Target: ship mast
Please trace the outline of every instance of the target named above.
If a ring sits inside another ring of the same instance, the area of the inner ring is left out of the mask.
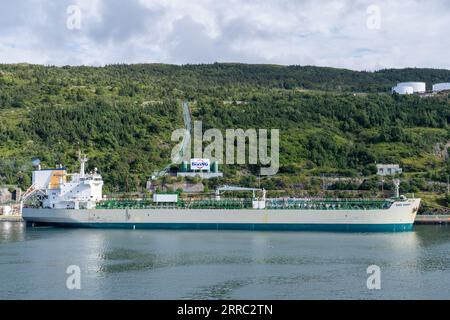
[[[400,183],[400,179],[394,179],[393,182],[395,189],[395,198],[399,198],[400,196],[399,189]]]
[[[85,165],[88,161],[89,160],[85,155],[83,156],[81,155],[81,151],[79,151],[80,170],[80,177],[84,177],[85,173]]]

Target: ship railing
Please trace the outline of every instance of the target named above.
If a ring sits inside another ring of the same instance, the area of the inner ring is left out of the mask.
[[[178,208],[178,203],[155,203],[151,201],[145,200],[138,201],[134,200],[105,200],[97,203],[96,209],[173,209]]]
[[[236,198],[219,200],[211,199],[184,199],[180,200],[176,203],[158,203],[148,200],[104,200],[98,203],[96,209],[248,209],[252,208],[252,200],[248,199]],[[309,209],[316,210],[362,210],[389,209],[394,201],[388,199],[384,200],[378,199],[335,199],[325,198],[321,199],[315,198],[271,198],[266,200],[266,209],[300,209],[305,210]]]
[[[181,202],[181,207],[189,209],[243,209],[252,207],[252,201],[248,199],[224,199],[220,200],[210,199],[206,199],[202,200],[186,200]]]
[[[268,199],[266,203],[266,208],[271,209],[301,209],[305,210],[309,209],[316,210],[365,210],[388,209],[390,208],[393,202],[388,200],[372,199],[321,199],[313,198],[315,199],[303,198],[302,199],[296,198],[286,198],[284,199]]]

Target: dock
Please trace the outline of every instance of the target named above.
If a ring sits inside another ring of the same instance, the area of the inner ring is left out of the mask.
[[[0,222],[22,222],[24,221],[21,215],[0,215]]]
[[[415,220],[415,224],[419,225],[442,224],[440,225],[445,224],[445,225],[450,224],[450,215],[438,215],[434,214],[432,215],[417,215]]]

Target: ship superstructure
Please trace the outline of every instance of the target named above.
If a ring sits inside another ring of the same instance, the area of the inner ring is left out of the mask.
[[[23,201],[35,195],[39,207],[50,209],[94,209],[99,201],[102,200],[103,179],[95,168],[93,172],[85,173],[85,165],[89,159],[80,156],[80,170],[78,173],[68,174],[66,168],[61,166],[54,169],[40,169],[33,171],[32,178],[32,185],[27,191],[24,196]]]

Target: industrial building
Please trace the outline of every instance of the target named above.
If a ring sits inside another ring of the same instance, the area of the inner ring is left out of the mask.
[[[8,188],[2,188],[4,187],[0,188],[0,203],[4,203],[11,202],[12,200],[12,196],[11,192],[9,192]]]
[[[187,161],[183,161],[180,167],[181,171],[177,172],[177,177],[193,177],[198,176],[203,179],[207,179],[214,178],[223,177],[223,173],[219,171],[218,162],[214,161],[211,165],[209,159],[191,159],[190,166]]]
[[[382,176],[393,175],[402,173],[402,168],[400,168],[398,164],[378,164],[376,165],[377,169],[377,175]]]
[[[450,83],[448,82],[446,83],[438,83],[433,85],[432,87],[432,91],[435,92],[447,91],[448,89],[450,92]]]

